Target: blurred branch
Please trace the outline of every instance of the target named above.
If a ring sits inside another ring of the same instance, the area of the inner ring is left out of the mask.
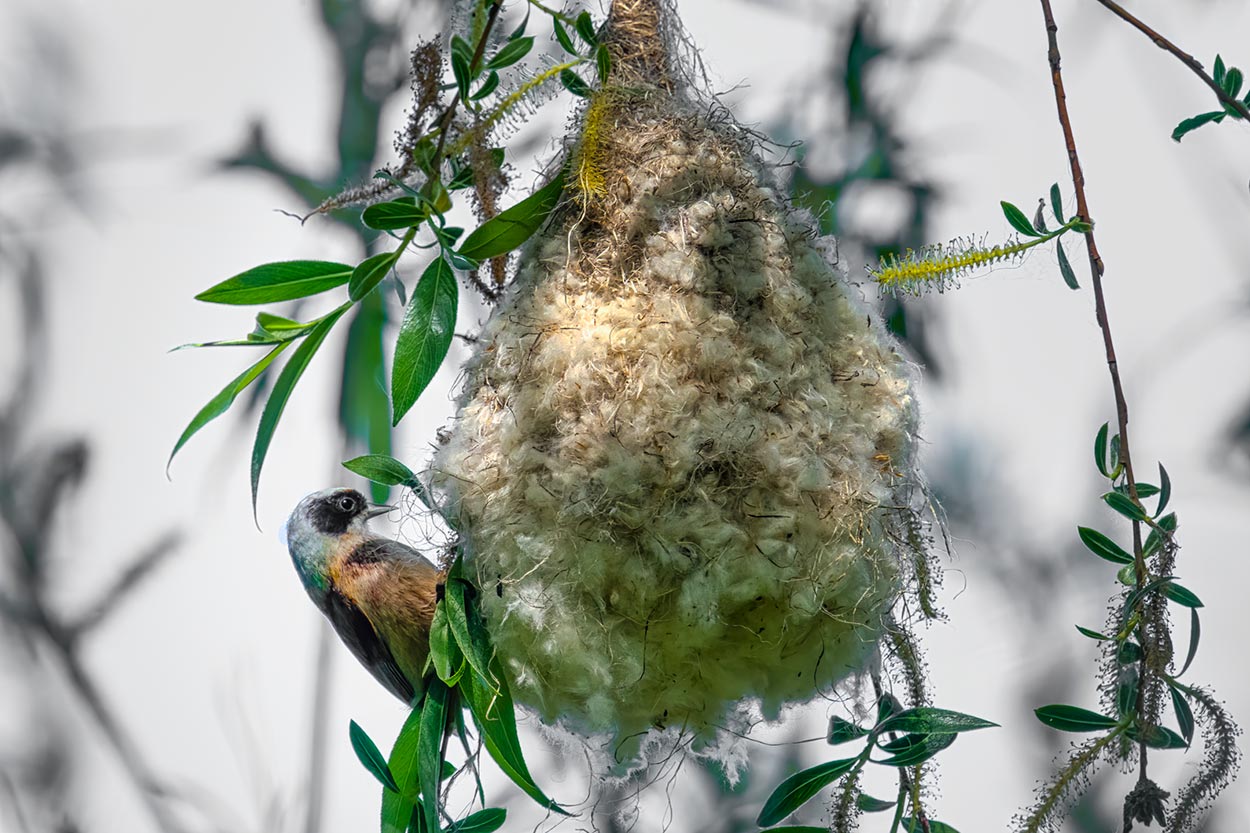
[[[121,572],[107,589],[100,593],[97,602],[83,614],[69,628],[70,639],[74,639],[100,625],[140,584],[168,559],[180,542],[182,536],[174,531],[169,531],[133,560],[130,565]]]

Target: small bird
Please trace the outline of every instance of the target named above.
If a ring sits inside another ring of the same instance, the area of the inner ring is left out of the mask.
[[[424,692],[423,679],[429,648],[429,633],[440,585],[446,577],[411,547],[369,532],[368,520],[389,511],[393,507],[370,505],[359,491],[349,488],[333,488],[307,495],[295,508],[286,524],[286,540],[292,560],[310,598],[333,625],[340,638],[382,685],[410,706],[416,704]]]

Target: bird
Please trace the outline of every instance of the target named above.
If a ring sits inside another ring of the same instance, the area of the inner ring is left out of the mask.
[[[419,703],[423,694],[430,627],[445,576],[412,547],[369,531],[368,520],[390,511],[394,507],[370,504],[355,488],[339,487],[312,493],[298,502],[285,525],[285,538],[294,566],[311,600],[330,622],[341,639],[384,688],[412,707]]]

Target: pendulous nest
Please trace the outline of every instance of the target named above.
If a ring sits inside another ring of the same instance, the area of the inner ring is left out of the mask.
[[[912,459],[916,416],[910,367],[838,269],[831,242],[815,239],[808,219],[789,208],[744,130],[672,81],[663,28],[668,9],[656,0],[618,0],[603,39],[614,52],[613,76],[585,110],[566,161],[567,198],[523,254],[519,275],[483,330],[449,439],[434,457],[433,481],[463,536],[466,560],[483,590],[482,610],[519,702],[534,707],[544,720],[621,739],[669,726],[710,742],[722,728],[739,729],[745,703],[774,718],[784,704],[807,700],[858,670],[874,650],[883,616],[898,594],[903,569],[890,535],[917,482]]]

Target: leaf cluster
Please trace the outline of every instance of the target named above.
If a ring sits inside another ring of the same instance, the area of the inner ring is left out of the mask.
[[[1245,79],[1243,72],[1238,67],[1227,68],[1221,56],[1217,54],[1215,59],[1213,79],[1230,99],[1239,100],[1243,107],[1250,107],[1250,90],[1246,91],[1242,98],[1242,89]],[[1243,114],[1235,107],[1221,100],[1221,109],[1202,113],[1183,120],[1175,127],[1170,137],[1179,143],[1183,137],[1194,130],[1208,123],[1221,123],[1227,116],[1237,120],[1243,119]]]
[[[503,825],[507,814],[504,808],[486,807],[445,827],[441,826],[443,783],[458,771],[446,758],[447,740],[458,736],[469,755],[468,721],[492,759],[519,788],[547,810],[564,815],[569,814],[537,786],[524,759],[519,740],[513,700],[476,606],[477,588],[463,575],[461,558],[457,557],[447,575],[431,626],[430,649],[424,694],[397,735],[389,757],[384,757],[373,741],[352,721],[350,739],[360,762],[382,785],[381,833],[490,833]],[[359,469],[377,473],[387,483],[416,481],[401,463],[360,458],[352,462]],[[484,805],[485,796],[475,770],[476,792]]]
[[[818,829],[798,827],[772,828],[807,803],[826,787],[840,780],[853,785],[867,763],[900,769],[917,767],[953,743],[958,734],[998,725],[977,717],[936,707],[919,707],[903,710],[894,698],[886,695],[878,702],[877,719],[872,727],[866,728],[836,716],[831,720],[827,739],[831,746],[865,738],[863,751],[853,757],[834,760],[805,769],[785,779],[768,798],[757,819],[759,826],[773,829],[774,833]],[[860,793],[857,798],[858,809],[863,812],[878,812],[897,809],[891,831],[920,829],[916,819],[901,816],[904,799],[911,798],[915,817],[920,815],[914,795],[901,787],[898,799],[889,801]],[[928,820],[930,830],[945,830],[954,833],[954,829],[933,820]],[[880,759],[871,757],[874,751],[881,753]]]

